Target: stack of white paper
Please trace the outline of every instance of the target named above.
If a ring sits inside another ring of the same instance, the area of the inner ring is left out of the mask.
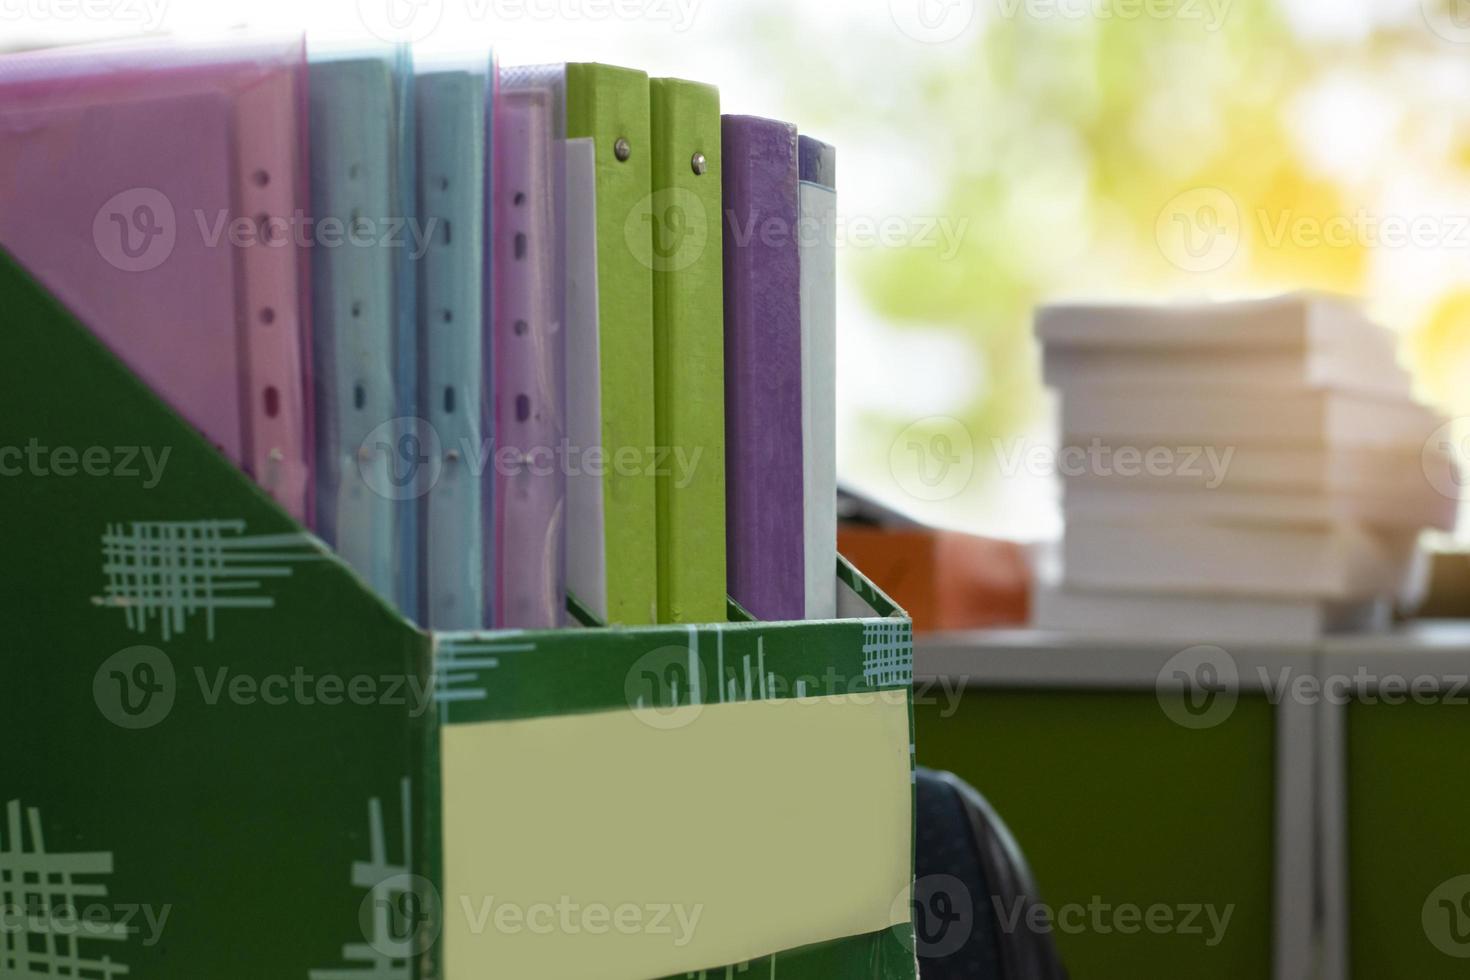
[[[1057,467],[1063,481],[1066,524],[1060,582],[1041,588],[1034,611],[1036,625],[1182,639],[1304,639],[1328,630],[1375,623],[1413,575],[1420,530],[1455,526],[1458,474],[1439,441],[1444,420],[1413,400],[1409,376],[1397,363],[1393,336],[1343,301],[1312,294],[1246,302],[1146,307],[1053,306],[1038,312],[1036,330],[1044,349],[1045,376],[1060,396],[1062,430]]]

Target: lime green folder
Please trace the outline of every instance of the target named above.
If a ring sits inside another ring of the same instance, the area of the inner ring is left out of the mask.
[[[655,456],[653,301],[652,269],[635,233],[638,213],[649,206],[652,158],[648,78],[644,72],[596,64],[567,64],[567,138],[592,138],[596,156],[596,205],[599,342],[600,346],[603,485],[605,520],[608,620],[628,626],[655,623],[658,603]]]
[[[719,93],[714,86],[676,79],[650,80],[652,124],[652,194],[647,216],[653,282],[656,445],[667,455],[657,472],[659,620],[670,623],[706,623],[725,619],[726,569],[723,290],[721,211],[721,131]]]

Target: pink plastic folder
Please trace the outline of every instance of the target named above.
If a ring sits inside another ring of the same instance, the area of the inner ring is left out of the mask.
[[[309,318],[307,301],[304,146],[304,47],[299,40],[287,44],[242,46],[159,44],[86,47],[0,57],[0,244],[63,302],[156,392],[304,524],[310,519],[312,430],[307,404]]]
[[[496,108],[493,189],[494,268],[493,389],[496,440],[494,501],[497,596],[494,612],[497,627],[546,630],[561,625],[565,601],[564,547],[566,484],[562,447],[565,429],[564,340],[557,294],[560,282],[555,113],[552,91],[538,87],[501,87]]]

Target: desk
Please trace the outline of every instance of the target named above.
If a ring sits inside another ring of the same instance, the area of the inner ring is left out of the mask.
[[[1277,980],[1301,980],[1312,975],[1317,713],[1298,698],[1275,699],[1272,688],[1284,670],[1297,677],[1315,674],[1317,652],[1309,645],[1207,647],[1181,662],[1182,645],[1025,630],[936,635],[917,639],[914,671],[918,763],[955,772],[987,794],[1011,827],[1036,872],[1044,901],[1054,908],[1100,900],[1110,905],[1182,907],[1203,902],[1234,909],[1222,939],[1206,947],[1206,936],[1144,930],[1128,936],[1115,929],[1058,930],[1057,940],[1073,976],[1097,978],[1177,977],[1185,967],[1192,980],[1274,976]],[[1220,658],[1236,677],[1202,722],[1179,715],[1161,681],[1191,657]]]
[[[1470,873],[1470,634],[1470,623],[1428,623],[1389,635],[1331,638],[1322,643],[1320,672],[1329,685],[1319,711],[1321,764],[1320,769],[1324,976],[1329,980],[1402,976],[1419,978],[1462,977],[1470,973],[1470,944],[1463,900],[1470,891],[1470,879],[1454,880]]]

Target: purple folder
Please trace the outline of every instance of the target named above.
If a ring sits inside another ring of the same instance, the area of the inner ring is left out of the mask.
[[[562,624],[565,605],[564,535],[566,517],[564,337],[557,298],[560,282],[554,94],[547,88],[502,87],[497,97],[494,157],[493,266],[494,270],[493,389],[496,440],[494,505],[496,513],[494,542],[497,596],[493,609],[496,627],[549,630]]]
[[[304,48],[299,42],[243,48],[162,44],[87,47],[0,58],[0,243],[168,403],[302,522],[309,520],[311,423],[306,407],[308,321],[299,218],[305,213],[303,157]]]
[[[727,554],[729,594],[757,619],[768,621],[800,620],[804,617],[802,376],[798,228],[798,138],[793,125],[755,117],[727,115],[722,118],[723,153],[727,495]]]

